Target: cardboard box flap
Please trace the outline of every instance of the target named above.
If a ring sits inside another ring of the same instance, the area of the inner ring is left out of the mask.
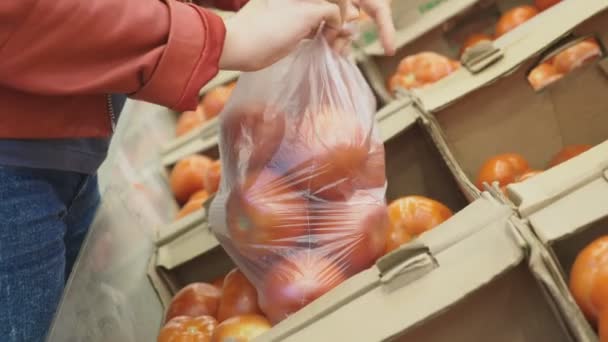
[[[608,1],[564,1],[558,6],[554,6],[551,11],[538,16],[525,25],[496,40],[493,44],[503,52],[505,58],[500,59],[482,72],[473,75],[464,67],[431,86],[417,90],[415,93],[424,105],[425,110],[435,112],[467,94],[490,83],[498,78],[507,75],[528,59],[538,54],[549,45],[562,37],[580,24],[608,7]]]
[[[459,243],[451,245],[434,256],[439,266],[428,272],[412,279],[406,272],[386,283],[378,282],[378,272],[376,268],[363,272],[349,280],[331,292],[331,299],[348,297],[348,301],[340,300],[340,304],[331,308],[323,307],[325,302],[330,302],[329,298],[322,297],[275,327],[255,341],[319,341],[321,336],[328,341],[381,341],[386,340],[440,313],[490,282],[501,274],[521,263],[524,256],[522,249],[513,239],[513,231],[507,228],[509,218],[503,218],[467,237]],[[373,320],[373,324],[366,324],[363,329],[335,328],[344,326],[345,322],[369,322],[370,317],[382,317]],[[466,228],[468,222],[455,219],[457,221]],[[485,216],[476,210],[478,216]],[[447,226],[442,232],[447,232]]]
[[[209,228],[207,222],[203,222],[194,228],[180,235],[170,242],[159,247],[157,253],[157,265],[168,269],[172,269],[189,261],[217,247],[219,243]]]
[[[542,208],[547,206],[597,178],[601,178],[603,174],[608,168],[608,141],[598,145],[584,153],[568,161],[550,169],[527,181],[520,183],[509,185],[507,188],[509,197],[518,208],[519,213],[523,217],[527,217]]]
[[[408,128],[413,126],[420,117],[418,111],[411,105],[412,101],[408,98],[402,98],[390,103],[381,109],[376,115],[377,123],[381,138],[385,142],[398,135]]]
[[[549,206],[529,216],[530,223],[537,234],[542,241],[548,243],[565,238],[585,228],[589,225],[607,216],[608,216],[608,178],[604,172],[601,178],[598,178],[573,191],[568,195],[557,200]]]
[[[459,14],[479,1],[477,0],[452,0],[442,2],[418,19],[408,24],[408,26],[397,31],[396,38],[396,46],[399,48],[405,45],[419,37],[425,33],[440,25],[449,19]],[[366,54],[377,56],[385,54],[380,41],[377,40],[363,48]],[[418,8],[413,10],[419,10]]]
[[[190,155],[196,154],[202,151],[206,151],[217,146],[219,142],[219,135],[215,132],[204,136],[200,134],[196,139],[192,140],[185,144],[174,150],[169,151],[165,155],[161,156],[161,163],[165,166],[169,166],[174,164],[181,159]]]

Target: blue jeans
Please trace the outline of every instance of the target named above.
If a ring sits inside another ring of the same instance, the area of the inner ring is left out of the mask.
[[[0,342],[16,342],[43,341],[48,330],[61,297],[65,283],[71,271],[100,201],[96,177],[72,172],[0,166]]]

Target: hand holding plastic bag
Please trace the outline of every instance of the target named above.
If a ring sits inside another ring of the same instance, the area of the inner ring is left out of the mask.
[[[223,165],[220,189],[211,207],[210,222],[220,242],[239,267],[257,288],[261,307],[272,322],[276,323],[333,288],[349,277],[371,266],[384,251],[388,221],[385,202],[385,165],[383,144],[374,125],[375,100],[364,79],[354,64],[332,51],[322,36],[305,42],[291,55],[266,69],[241,76],[230,101],[221,115],[221,134],[220,149]]]

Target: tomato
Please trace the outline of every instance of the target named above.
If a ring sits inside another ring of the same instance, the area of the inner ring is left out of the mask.
[[[386,245],[386,237],[388,233],[388,216],[386,206],[382,200],[368,199],[363,196],[357,196],[345,203],[320,203],[312,207],[310,228],[311,236],[318,246],[315,250],[324,255],[328,255],[335,259],[347,276],[353,275],[372,266],[379,257],[383,255]]]
[[[290,135],[291,139],[284,144],[279,151],[279,158],[276,163],[284,168],[286,174],[292,183],[313,198],[325,200],[346,200],[354,193],[355,187],[354,182],[368,160],[371,144],[368,133],[357,118],[357,113],[349,113],[328,107],[324,107],[315,113],[306,113],[302,116],[302,120],[292,128],[297,131]]]
[[[306,249],[298,251],[268,269],[259,292],[259,304],[262,310],[274,325],[294,313],[340,284],[347,279],[341,268],[326,257],[315,251]]]
[[[598,328],[599,332],[599,342],[608,342],[608,310],[604,310],[599,316],[599,324]]]
[[[185,134],[191,130],[202,125],[206,120],[204,112],[201,106],[198,106],[196,110],[183,112],[179,117],[177,121],[176,128],[176,134],[178,137]]]
[[[552,83],[562,78],[563,74],[557,72],[556,68],[550,63],[546,62],[540,64],[531,71],[528,76],[528,80],[534,90],[539,90]]]
[[[200,190],[190,197],[188,201],[181,209],[177,214],[176,219],[178,220],[202,208],[204,203],[206,202],[209,197],[208,191],[204,190]]]
[[[221,295],[221,291],[211,284],[203,283],[193,283],[180,290],[173,298],[167,310],[165,321],[168,321],[177,316],[185,316],[194,317],[207,315],[212,316],[216,316]]]
[[[271,324],[267,319],[259,315],[243,315],[239,316],[233,317],[218,325],[212,338],[211,342],[248,342],[253,340],[267,331],[271,329]]]
[[[476,184],[480,190],[484,190],[483,184],[487,183],[491,185],[494,181],[498,182],[500,186],[505,186],[515,181],[517,177],[522,175],[529,170],[528,162],[519,154],[510,153],[495,156],[487,160],[480,169]]]
[[[215,118],[223,109],[225,105],[228,101],[237,83],[232,83],[225,86],[219,86],[211,90],[202,97],[201,106],[207,119]]]
[[[495,37],[497,38],[501,36],[514,29],[535,16],[539,13],[535,7],[526,5],[515,7],[509,10],[502,15],[496,25],[495,32]]]
[[[549,167],[553,167],[565,162],[587,151],[593,147],[592,145],[580,144],[582,145],[571,145],[565,147],[552,158],[549,164]]]
[[[203,181],[204,187],[209,193],[213,194],[218,191],[221,175],[221,161],[216,159],[209,167],[206,171],[203,176]]]
[[[480,33],[475,33],[471,35],[464,41],[460,51],[460,55],[462,56],[466,50],[482,42],[491,42],[493,41],[492,37],[486,34]]]
[[[211,284],[221,290],[223,289],[224,279],[225,281],[225,275],[220,277],[219,277],[212,281]]]
[[[246,108],[237,108],[225,114],[222,126],[222,138],[232,149],[222,152],[222,163],[226,170],[230,171],[227,179],[234,179],[241,176],[245,173],[260,171],[272,160],[284,137],[286,127],[285,114],[269,106],[257,104],[251,105]]]
[[[241,271],[237,269],[234,269],[226,275],[222,290],[222,296],[219,305],[217,317],[218,321],[222,322],[230,318],[241,315],[250,314],[261,314],[261,311],[258,306],[257,293],[256,289],[249,281]]]
[[[249,245],[257,245],[271,252],[272,247],[293,246],[301,239],[306,237],[308,213],[307,202],[300,192],[291,186],[288,179],[268,169],[264,171],[250,175],[242,185],[235,185],[228,198],[227,205],[227,224],[230,235],[236,244]]]
[[[168,322],[161,330],[158,337],[158,342],[207,342],[211,341],[212,336],[217,326],[217,322],[213,317],[209,316],[190,317],[184,316],[179,316]]]
[[[557,71],[561,73],[566,74],[577,68],[578,68],[600,57],[602,54],[600,47],[593,39],[587,39],[569,47],[558,53],[554,58],[554,64]]]
[[[592,322],[596,322],[599,307],[606,307],[607,302],[606,291],[598,291],[602,286],[605,290],[608,286],[606,274],[608,271],[608,236],[604,236],[597,239],[583,249],[577,256],[571,270],[569,286],[572,294],[575,300],[587,318]]]
[[[543,11],[547,9],[560,2],[562,1],[560,0],[535,0],[535,6],[541,11]]]
[[[175,165],[170,174],[170,185],[174,195],[178,203],[185,203],[191,195],[200,190],[204,190],[203,176],[207,169],[211,164],[211,160],[204,156],[198,155],[194,155],[181,160]]]
[[[423,233],[434,228],[450,218],[453,214],[451,210],[440,202],[421,196],[406,196],[393,201],[388,207],[389,227],[387,237],[386,254],[398,248],[403,244],[408,242]]]
[[[405,58],[401,61],[396,74],[401,76],[393,76],[395,79],[391,79],[389,87],[391,92],[395,92],[397,85],[407,89],[417,88],[434,83],[447,76],[459,68],[460,64],[446,57],[433,52],[422,52]]]

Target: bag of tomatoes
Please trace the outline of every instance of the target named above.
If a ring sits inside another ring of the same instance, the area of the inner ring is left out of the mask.
[[[264,70],[242,75],[232,96],[221,115],[220,151],[223,164],[220,188],[210,208],[210,224],[223,247],[257,289],[260,307],[272,322],[276,323],[330,290],[351,276],[372,266],[385,249],[388,222],[385,199],[386,186],[384,148],[375,125],[375,100],[366,82],[354,64],[331,49],[322,36],[303,43],[293,54]]]

